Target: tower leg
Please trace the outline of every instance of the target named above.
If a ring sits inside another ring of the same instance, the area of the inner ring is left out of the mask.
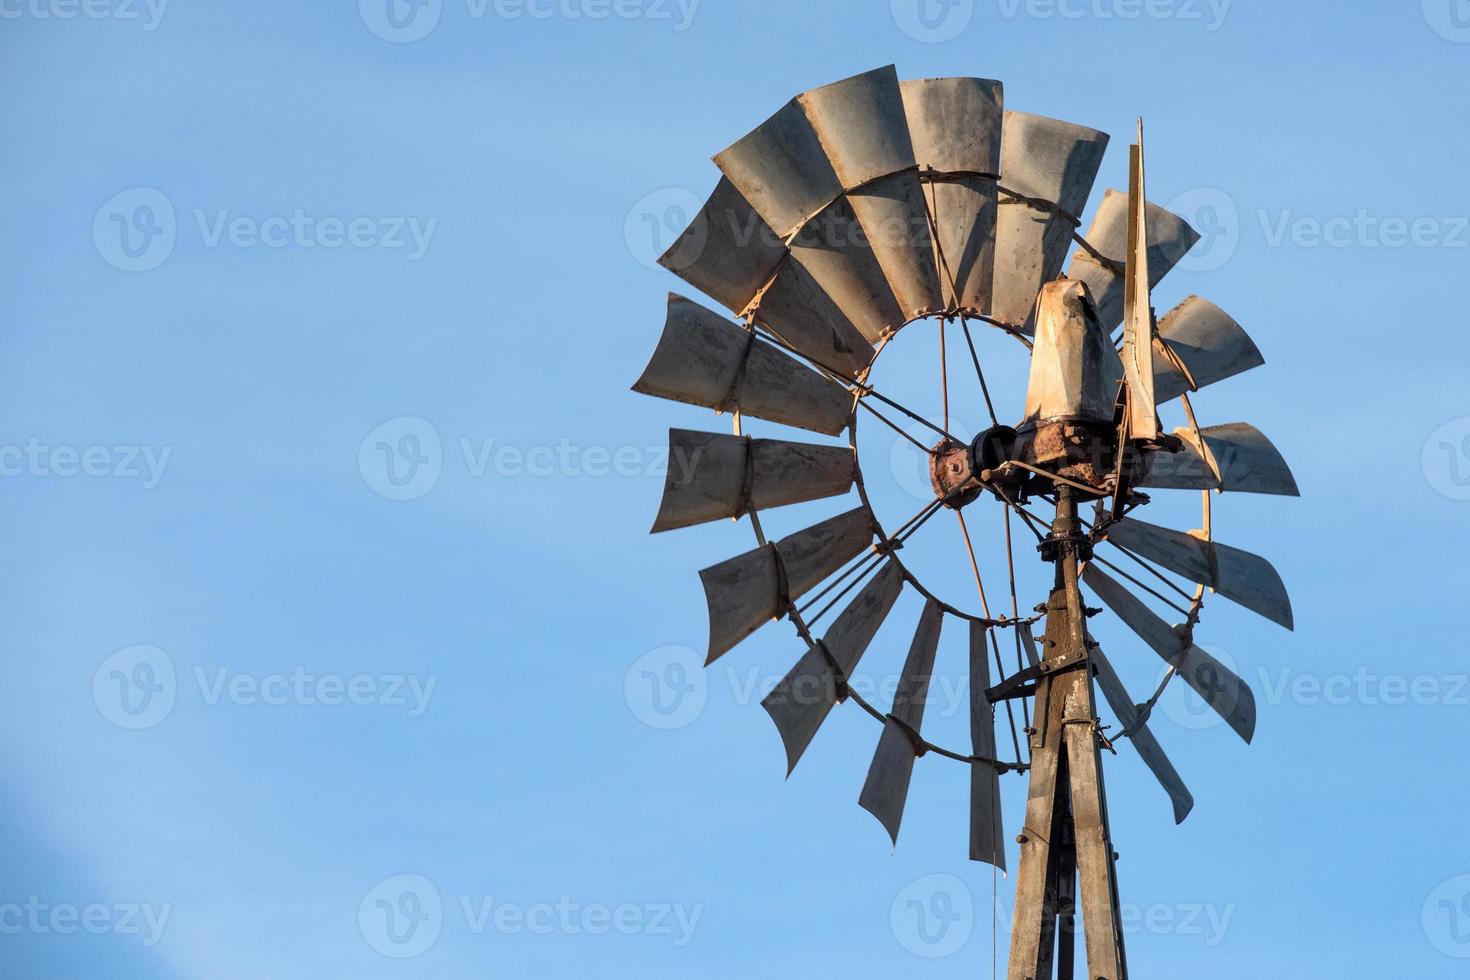
[[[1029,734],[1031,772],[1025,825],[1020,836],[1021,854],[1008,980],[1071,980],[1075,946],[1075,907],[1080,898],[1087,959],[1087,977],[1093,980],[1127,980],[1114,856],[1109,832],[1092,693],[1090,664],[1086,657],[1085,614],[1077,584],[1079,526],[1070,493],[1060,494],[1053,539],[1057,544],[1057,584],[1048,602],[1043,666],[1046,672],[1038,683],[1033,729]]]

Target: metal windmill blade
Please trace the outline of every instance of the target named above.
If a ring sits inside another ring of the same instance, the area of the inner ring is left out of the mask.
[[[789,619],[805,651],[761,703],[779,731],[789,776],[836,705],[851,702],[877,722],[877,742],[859,800],[896,842],[918,760],[944,758],[969,770],[969,858],[1005,869],[1009,839],[1002,830],[1001,776],[1025,772],[1030,782],[1021,832],[1009,978],[1072,977],[1081,914],[1089,975],[1127,980],[1117,872],[1102,778],[1105,709],[1170,797],[1176,822],[1188,816],[1195,801],[1148,726],[1149,714],[1173,678],[1182,678],[1248,743],[1255,733],[1256,700],[1243,681],[1193,641],[1208,597],[1217,593],[1289,628],[1295,624],[1283,581],[1266,559],[1214,541],[1210,490],[1295,496],[1298,484],[1271,441],[1248,424],[1198,426],[1190,395],[1264,363],[1254,341],[1217,306],[1191,295],[1159,321],[1151,293],[1199,237],[1183,219],[1147,202],[1142,132],[1130,152],[1128,194],[1105,194],[1085,235],[1078,231],[1109,137],[1082,126],[1007,109],[1002,83],[977,77],[903,80],[888,66],[799,94],[714,159],[723,176],[708,202],[663,258],[664,265],[740,317],[740,324],[673,296],[663,336],[635,390],[733,415],[733,434],[672,430],[670,469],[655,531],[732,518],[749,521],[758,547],[702,571],[712,662],[773,618]],[[897,428],[884,412],[902,413],[940,438],[931,447],[907,437],[925,455],[934,497],[904,524],[884,526],[873,507],[857,453],[860,409]],[[937,319],[945,426],[887,396],[876,361],[898,333]],[[967,612],[933,592],[904,563],[904,543],[955,514],[981,609]],[[966,445],[949,433],[944,323],[961,325],[993,426]],[[925,600],[888,711],[869,703],[852,680],[860,662],[903,655],[880,630],[906,587]],[[1137,705],[1089,633],[1092,595],[1140,640],[1114,654],[1162,658],[1165,679],[1149,701]],[[963,671],[970,686],[970,745],[961,751],[933,744],[921,732],[930,683],[949,668]],[[1029,354],[1026,400],[1002,423],[970,322],[995,325],[997,342],[1020,342]],[[984,579],[965,513],[1003,507],[1011,614],[993,618]],[[766,540],[762,512],[790,504],[838,497],[856,488],[862,506],[775,541]],[[1176,531],[1140,520],[1149,489],[1202,490],[1201,532]],[[1033,530],[1052,585],[1047,595],[1020,600],[1010,518]],[[1125,579],[1180,614],[1177,627],[1106,571],[1109,546],[1170,586],[1188,607],[1126,574]],[[743,428],[753,418],[831,436],[847,430],[846,446],[754,437]],[[969,658],[948,668],[940,641],[946,618],[965,620]],[[1190,424],[1168,435],[1158,430],[1158,404],[1180,399]],[[1031,511],[1039,502],[1056,508],[1049,524]],[[1091,524],[1079,512],[1090,500],[1098,506]],[[1195,583],[1193,599],[1170,575]],[[1000,654],[1014,642],[1014,669]],[[1112,332],[1123,325],[1121,357]]]

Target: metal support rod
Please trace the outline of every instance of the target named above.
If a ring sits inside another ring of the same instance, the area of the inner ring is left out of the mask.
[[[1057,514],[1044,553],[1056,563],[1054,588],[1048,603],[1043,659],[1057,667],[1040,678],[1030,739],[1032,764],[1025,826],[1018,840],[1021,846],[1014,927],[1008,973],[1008,980],[1071,980],[1075,954],[1075,910],[1081,910],[1087,962],[1086,977],[1098,980],[1127,980],[1114,854],[1109,833],[1083,603],[1078,585],[1079,559],[1086,546],[1071,489],[1063,486],[1058,491]]]

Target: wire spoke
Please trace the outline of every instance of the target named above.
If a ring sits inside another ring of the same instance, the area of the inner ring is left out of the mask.
[[[956,511],[970,563],[975,579],[984,615],[987,620],[992,619],[986,593],[966,521],[962,511]],[[1005,702],[1016,759],[1020,762],[1022,757],[1019,739],[1015,724],[1014,709],[1009,698]],[[1000,679],[1005,679],[1005,669],[993,628],[986,628],[986,636],[993,653]]]
[[[998,418],[992,400],[985,375],[982,368],[968,323],[962,315],[961,322],[963,330],[986,404],[990,416],[993,424],[999,425]]]
[[[896,424],[865,401],[860,399],[858,403],[886,425],[927,455],[932,454],[932,449],[926,446]]]

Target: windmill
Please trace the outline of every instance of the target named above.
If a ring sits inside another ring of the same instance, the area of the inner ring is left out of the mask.
[[[1212,493],[1297,494],[1290,470],[1267,438],[1249,424],[1199,425],[1189,394],[1264,363],[1243,328],[1212,303],[1193,295],[1158,320],[1150,292],[1199,239],[1184,219],[1146,201],[1141,122],[1131,153],[1129,191],[1104,194],[1086,236],[1077,234],[1109,137],[1083,126],[1005,109],[1001,82],[967,77],[901,81],[890,66],[801,94],[714,159],[723,174],[708,201],[660,262],[736,315],[736,321],[672,294],[662,337],[635,391],[732,414],[732,434],[672,430],[670,451],[687,465],[669,473],[654,532],[724,519],[749,520],[757,547],[700,572],[708,604],[710,663],[775,618],[790,620],[806,650],[762,703],[779,730],[792,771],[836,704],[852,701],[882,726],[859,801],[896,840],[917,758],[943,756],[971,770],[970,859],[1005,868],[999,777],[1024,772],[1029,780],[1008,976],[1016,980],[1073,976],[1079,908],[1089,977],[1126,978],[1127,969],[1100,751],[1128,739],[1165,790],[1180,822],[1194,801],[1148,726],[1149,714],[1174,679],[1189,685],[1245,742],[1253,738],[1256,706],[1249,687],[1193,640],[1207,596],[1216,593],[1291,629],[1291,606],[1278,574],[1264,559],[1213,540]],[[871,375],[879,354],[906,325],[925,320],[962,327],[994,425],[967,442],[879,390]],[[869,416],[900,431],[895,414],[932,429],[938,441],[925,446],[934,498],[903,526],[885,528],[875,516],[858,459],[858,421]],[[1053,565],[1051,589],[1026,617],[1013,585],[1011,614],[991,615],[964,513],[1000,504],[1013,568],[1012,515],[1036,537],[1040,559]],[[966,613],[929,590],[904,562],[902,545],[945,509],[956,514],[979,586],[984,615]],[[942,628],[956,620],[968,631],[971,746],[958,750],[933,744],[920,733]],[[847,683],[904,589],[925,600],[892,702],[884,711]],[[1014,427],[999,421],[970,326],[998,329],[1030,352],[1025,411]],[[1145,702],[1135,703],[1087,625],[1107,609],[1163,661],[1163,681]],[[760,512],[857,492],[860,505],[791,535],[768,541]],[[1137,518],[1153,491],[1197,490],[1203,503],[1200,530],[1179,532]],[[756,438],[743,431],[749,417],[835,438],[846,433],[847,445]],[[1026,722],[1013,759],[1001,759],[996,738],[998,706]],[[1158,407],[1177,400],[1188,424],[1165,434]],[[1017,652],[1015,668],[1006,667],[999,635]],[[1103,724],[1100,702],[1106,702],[1117,724]],[[1106,609],[1088,608],[1084,589]]]

